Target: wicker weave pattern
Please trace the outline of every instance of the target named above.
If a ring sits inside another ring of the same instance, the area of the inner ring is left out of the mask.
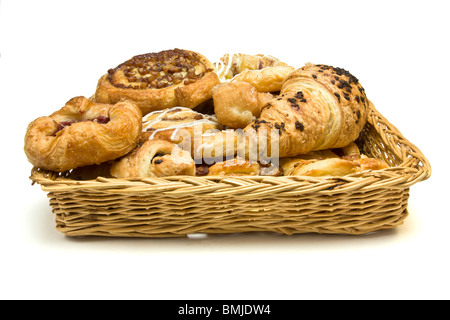
[[[81,181],[70,180],[60,174],[33,169],[31,179],[42,186],[43,190],[47,192],[56,218],[57,229],[70,236],[93,235],[127,237],[178,237],[196,233],[227,233],[265,231],[286,234],[311,233],[361,234],[395,227],[401,224],[408,214],[407,209],[410,186],[429,177],[431,173],[429,162],[418,149],[401,135],[399,131],[374,109],[370,109],[368,122],[357,142],[361,150],[366,154],[386,161],[392,167],[379,171],[367,172],[341,177],[269,177],[265,176],[241,177],[175,177],[134,180],[99,178],[95,180]]]

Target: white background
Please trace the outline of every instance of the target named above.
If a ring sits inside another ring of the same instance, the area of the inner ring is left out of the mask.
[[[448,1],[242,1],[36,1],[2,0],[0,6],[0,65],[1,151],[0,298],[7,299],[449,299],[450,293],[448,178],[450,89]],[[431,178],[412,187],[409,208],[410,214],[403,225],[394,230],[363,236],[322,235],[314,234],[290,236],[253,234],[216,236],[196,239],[149,239],[69,238],[55,230],[54,218],[45,193],[28,179],[31,168],[23,152],[23,139],[27,124],[37,117],[52,113],[74,96],[90,96],[94,91],[98,78],[111,68],[137,54],[176,48],[198,51],[214,61],[224,53],[234,52],[270,54],[299,68],[307,61],[346,68],[358,78],[378,110],[400,129],[406,138],[418,146],[431,162],[433,173]]]

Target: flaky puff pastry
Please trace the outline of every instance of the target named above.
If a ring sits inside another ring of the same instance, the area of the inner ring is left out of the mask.
[[[100,78],[95,95],[95,101],[103,103],[115,103],[124,99],[132,101],[140,107],[144,115],[153,111],[180,106],[192,109],[211,98],[211,89],[220,82],[213,65],[207,58],[200,54],[189,50],[174,49],[140,55],[134,57],[116,67]]]
[[[195,175],[195,164],[190,154],[177,146],[165,140],[156,139],[147,141],[141,144],[130,153],[116,161],[111,165],[110,172],[113,177],[120,178],[128,178],[132,179],[154,177],[162,177],[183,175],[187,175],[191,176]]]
[[[261,55],[263,54],[252,55],[237,53],[239,54],[226,54],[220,58],[220,61],[215,63],[216,71],[218,74],[221,81],[223,82],[232,81],[230,82],[241,81],[249,83],[260,92],[275,92],[280,91],[282,84],[292,71],[294,71],[294,68],[276,58],[269,55]]]
[[[351,143],[343,148],[329,150],[313,151],[306,154],[297,156],[292,158],[284,158],[280,159],[280,165],[283,175],[290,176],[294,175],[319,177],[320,176],[343,176],[354,173],[357,173],[369,170],[380,170],[389,167],[386,163],[378,159],[368,157],[364,155],[360,154],[359,150],[355,143]]]
[[[243,128],[260,116],[261,110],[264,105],[273,98],[273,94],[258,92],[254,86],[246,82],[240,81],[219,84],[213,88],[212,95],[214,106],[214,111],[218,121],[222,124],[232,128]]]
[[[75,97],[66,103],[64,107],[49,116],[40,117],[29,124],[25,137],[25,152],[30,162],[35,166],[43,169],[61,172],[83,166],[98,164],[120,157],[132,150],[138,144],[142,121],[142,113],[136,105],[130,102],[122,102],[112,105],[95,103],[83,97]]]
[[[362,172],[368,170],[380,170],[388,167],[385,163],[380,160],[363,156],[359,159],[354,159],[350,160],[343,158],[331,158],[319,160],[291,159],[287,161],[282,160],[282,168],[284,175],[315,176],[315,177],[322,176],[342,176],[354,173]]]
[[[370,103],[366,96],[363,88],[355,77],[345,70],[328,66],[308,64],[293,72],[284,83],[280,92],[280,96],[266,104],[261,113],[260,117],[243,130],[264,130],[278,129],[278,138],[273,138],[275,143],[279,148],[279,157],[290,157],[316,150],[320,150],[344,147],[357,138],[366,122],[367,109]],[[271,145],[272,139],[269,135],[267,145],[262,145],[263,148],[267,148]],[[257,132],[254,136],[258,136]]]
[[[220,175],[240,176],[253,175],[259,175],[260,171],[260,165],[256,162],[250,162],[243,159],[239,159],[235,158],[235,159],[228,160],[221,162],[216,163],[212,165],[209,169],[208,175],[213,176]]]

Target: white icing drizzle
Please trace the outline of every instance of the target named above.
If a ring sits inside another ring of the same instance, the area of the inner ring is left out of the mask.
[[[239,74],[234,75],[231,79],[227,79],[226,77],[230,71],[233,65],[237,65],[239,70],[242,62],[242,57],[241,59],[242,54],[238,53],[228,53],[228,63],[225,64],[222,60],[215,62],[216,72],[219,78],[222,83],[227,82],[232,82]],[[265,58],[274,62],[280,61],[278,59],[270,55],[265,54],[261,56],[261,60]],[[246,70],[252,72],[259,72],[264,69],[270,67],[268,66],[261,69]]]
[[[228,56],[228,63],[225,64],[222,60],[219,60],[219,61],[215,63],[216,68],[216,72],[218,75],[221,82],[228,82],[232,80],[233,79],[227,79],[226,76],[230,71],[233,65],[234,64],[239,65],[241,62],[241,58],[239,53],[229,53]]]
[[[175,129],[171,136],[172,141],[177,134],[179,129],[181,129],[189,127],[193,127],[197,125],[208,124],[219,125],[215,117],[211,115],[205,115],[184,107],[176,107],[168,109],[155,111],[148,114],[143,118],[143,127],[142,132],[146,132],[149,128],[150,129],[156,124],[163,121],[165,115],[169,112],[175,109],[181,111],[187,111],[192,112],[196,114],[200,114],[204,119],[195,120],[185,123],[174,124],[164,128],[155,129],[150,136],[148,140],[152,140],[158,132]],[[159,113],[159,115],[154,119],[149,121],[148,118]]]

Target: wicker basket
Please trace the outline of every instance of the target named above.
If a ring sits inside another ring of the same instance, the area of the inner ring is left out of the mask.
[[[56,217],[56,229],[70,236],[83,236],[87,235],[125,237],[179,237],[197,233],[234,233],[259,231],[280,233],[288,235],[299,233],[363,234],[384,229],[390,229],[402,224],[408,213],[407,209],[410,186],[429,177],[431,170],[429,163],[420,150],[404,138],[399,131],[376,110],[372,108],[368,116],[368,121],[357,142],[362,152],[369,156],[384,160],[391,166],[387,169],[360,173],[343,177],[325,177],[317,178],[297,176],[270,177],[266,176],[232,177],[174,177],[131,180],[102,178],[80,181],[69,179],[63,175],[34,168],[31,177],[32,181],[40,184],[50,199],[50,204]]]

